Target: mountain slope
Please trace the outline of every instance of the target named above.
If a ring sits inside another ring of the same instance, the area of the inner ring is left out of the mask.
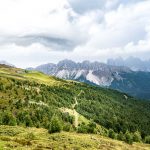
[[[131,95],[135,97],[139,97],[145,99],[150,99],[150,73],[148,72],[132,72],[130,73],[122,73],[119,75],[123,78],[121,80],[117,80],[115,79],[109,87],[113,89],[115,89],[121,91],[122,91]]]
[[[0,124],[11,125],[30,126],[41,127],[49,129],[52,117],[57,115],[61,121],[63,127],[69,126],[69,131],[71,128],[75,130],[74,118],[71,114],[67,112],[63,112],[62,109],[68,109],[72,110],[75,109],[79,115],[81,115],[82,120],[77,127],[77,131],[84,132],[94,132],[99,133],[102,135],[109,136],[109,131],[111,128],[115,132],[116,136],[122,131],[124,135],[128,129],[132,134],[138,130],[141,134],[143,139],[150,134],[150,123],[150,102],[146,101],[140,101],[123,93],[118,92],[113,90],[95,87],[86,84],[73,81],[67,81],[48,76],[39,72],[35,71],[28,71],[15,68],[11,68],[4,66],[0,66]],[[92,123],[88,125],[85,125],[92,121],[96,122],[96,126]],[[89,130],[92,124],[93,129],[93,124],[95,128],[93,131]],[[77,99],[77,105],[73,106],[76,104]]]
[[[149,84],[150,78],[150,72],[135,72],[130,70],[129,68],[121,66],[112,66],[97,62],[90,63],[89,61],[85,61],[81,63],[76,63],[70,60],[65,60],[61,61],[57,64],[47,64],[39,66],[34,69],[33,68],[29,68],[29,70],[37,70],[42,72],[59,78],[71,80],[74,80],[87,83],[98,86],[111,88],[114,89],[124,92],[136,97],[143,99],[150,99],[150,82]]]

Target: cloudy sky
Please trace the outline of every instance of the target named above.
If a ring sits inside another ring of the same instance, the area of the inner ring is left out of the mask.
[[[139,57],[142,59],[150,59],[150,0],[0,0],[0,60],[5,60],[19,67],[23,67],[36,66],[40,64],[51,62],[57,62],[65,58],[77,61],[88,60],[105,62],[109,57],[113,58],[121,56],[124,58],[131,56]]]

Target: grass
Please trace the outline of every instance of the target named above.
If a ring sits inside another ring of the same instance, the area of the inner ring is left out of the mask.
[[[34,128],[28,128],[18,127],[4,126],[0,126],[0,150],[12,150],[10,149],[18,150],[44,150],[48,149],[59,150],[95,150],[99,149],[106,150],[148,150],[150,149],[150,145],[143,144],[139,143],[134,143],[133,145],[129,145],[123,142],[100,136],[101,135],[87,134],[79,134],[72,132],[71,133],[65,132],[57,133],[53,134],[49,134],[46,129],[38,128],[40,129]],[[9,134],[12,133],[14,134]]]
[[[43,82],[49,84],[47,83],[52,83],[53,81],[50,77],[46,75],[39,72],[33,71],[31,71],[22,75],[27,78],[29,78],[34,80],[38,80],[39,82]]]
[[[76,82],[74,81],[67,81],[67,82],[63,80],[55,78],[56,77],[49,76],[37,71],[27,71],[17,68],[10,68],[12,67],[8,68],[10,67],[6,68],[5,66],[0,66],[0,75],[1,77],[5,77],[12,78],[20,80],[28,80],[37,82],[41,84],[45,84],[50,86],[59,85],[63,83],[64,85],[64,83],[69,84],[71,82]]]

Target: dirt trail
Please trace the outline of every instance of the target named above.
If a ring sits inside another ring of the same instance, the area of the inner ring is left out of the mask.
[[[83,93],[82,89],[78,95],[74,97],[75,102],[72,106],[73,108],[73,112],[75,119],[75,120],[74,124],[77,129],[78,125],[78,121],[79,115],[75,108],[78,104],[77,97],[81,95]]]
[[[74,100],[75,98],[75,103],[73,105],[73,115],[74,113],[75,120],[74,124],[77,129],[78,126],[78,118],[79,116],[76,110],[75,109],[76,105],[78,105],[77,98],[75,96]]]
[[[79,94],[76,96],[74,98],[75,103],[73,104],[72,105],[72,109],[64,108],[62,108],[63,113],[64,112],[67,112],[72,115],[73,115],[75,119],[74,121],[74,125],[77,129],[79,123],[78,118],[79,120],[79,113],[75,110],[77,109],[75,109],[78,104],[77,97],[78,97],[83,93],[85,93],[81,90]]]

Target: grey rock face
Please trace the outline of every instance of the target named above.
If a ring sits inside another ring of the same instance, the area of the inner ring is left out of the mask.
[[[60,61],[58,64],[52,64],[52,63],[41,65],[35,68],[34,69],[45,73],[49,75],[52,75],[63,79],[67,79],[76,80],[84,82],[88,82],[101,86],[109,86],[114,79],[121,79],[121,77],[118,77],[120,72],[131,72],[131,70],[130,69],[126,67],[114,66],[110,66],[103,63],[98,62],[94,62],[84,61],[81,63],[75,63],[74,61],[68,60],[66,60],[68,59]],[[29,70],[32,70],[34,68],[29,68]]]

